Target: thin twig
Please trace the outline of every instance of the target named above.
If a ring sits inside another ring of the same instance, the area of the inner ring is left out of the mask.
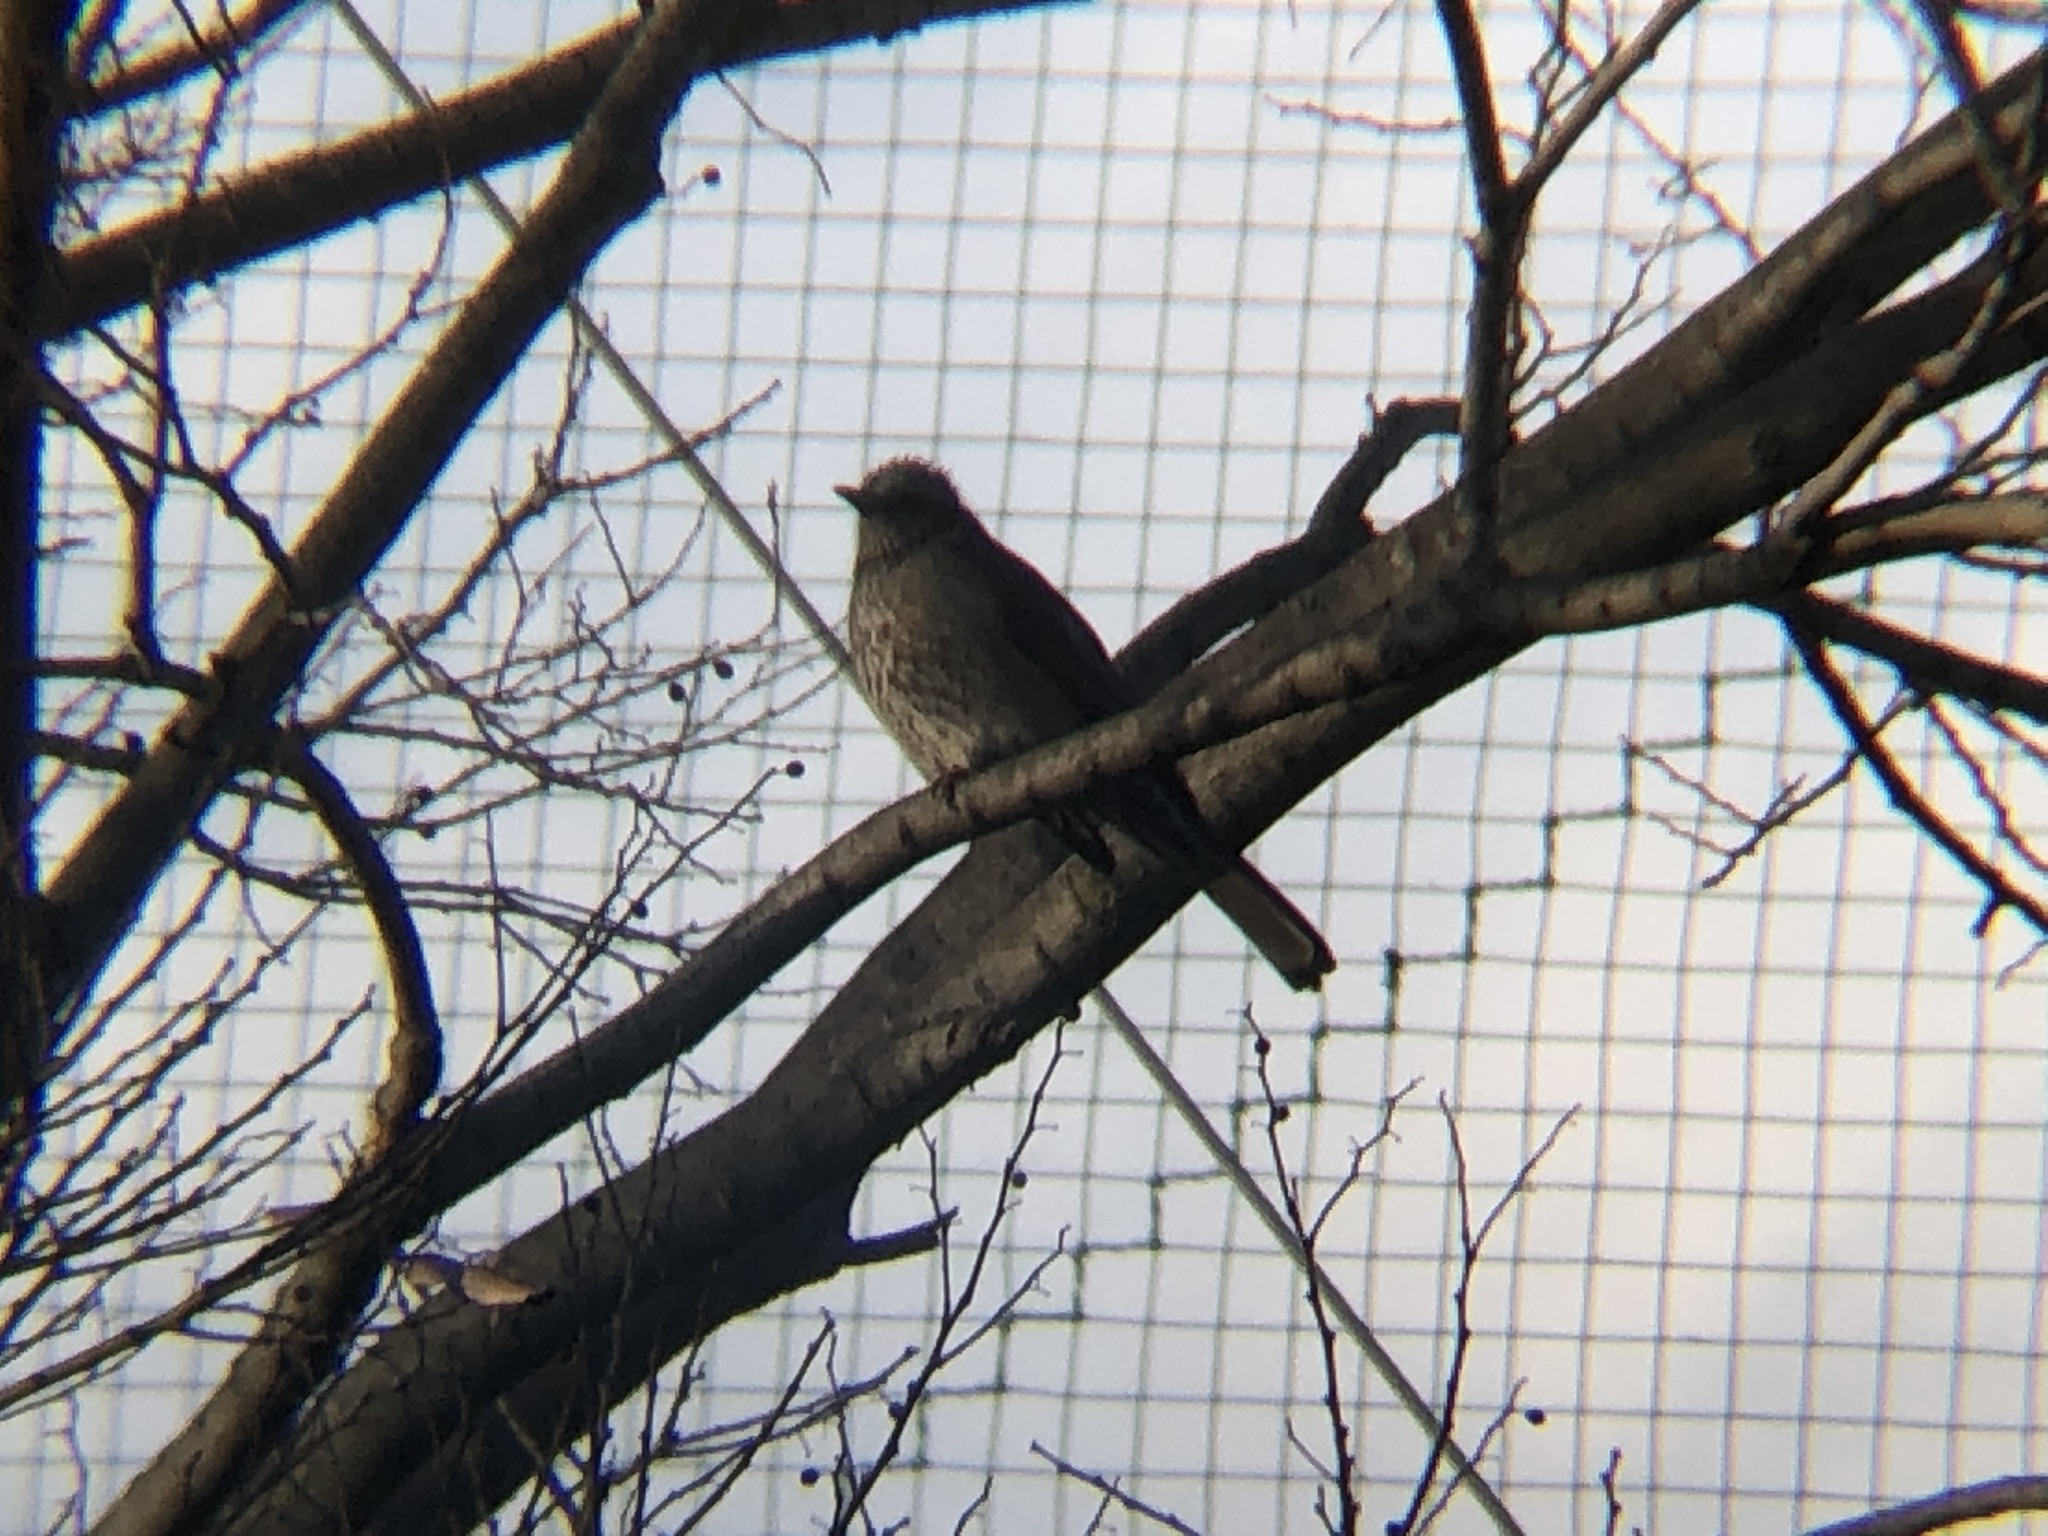
[[[1067,1462],[1034,1439],[1029,1449],[1061,1474],[1098,1491],[1106,1501],[1114,1503],[1132,1513],[1152,1521],[1181,1536],[1201,1536],[1200,1532],[1177,1517],[1126,1492],[1113,1481]]]
[[[1826,653],[1822,640],[1795,620],[1786,619],[1786,629],[1807,670],[1851,740],[1856,752],[1872,769],[1894,807],[1930,837],[1984,891],[1984,902],[1970,931],[1981,939],[2000,909],[2008,907],[2021,914],[2042,936],[2048,936],[2048,906],[2013,883],[1916,790],[1880,739],[1848,685]]]
[[[832,1524],[833,1536],[843,1536],[857,1512],[865,1519],[867,1502],[878,1481],[899,1454],[903,1438],[939,1372],[973,1347],[988,1332],[1013,1313],[1023,1297],[1033,1292],[1047,1269],[1065,1252],[1063,1231],[1053,1251],[1040,1259],[988,1317],[957,1340],[953,1338],[971,1309],[1003,1223],[1014,1208],[1010,1192],[1023,1187],[1022,1160],[1037,1132],[1047,1095],[1064,1055],[1064,1023],[1055,1023],[1050,1055],[1028,1102],[1024,1120],[1000,1170],[996,1196],[973,1258],[956,1294],[953,1285],[949,1245],[941,1243],[939,1251],[943,1281],[943,1307],[922,1367],[907,1380],[901,1403],[892,1407],[890,1430],[875,1458],[853,1483]],[[936,1221],[949,1222],[952,1216],[938,1204],[936,1145],[927,1140],[933,1180],[930,1194]]]

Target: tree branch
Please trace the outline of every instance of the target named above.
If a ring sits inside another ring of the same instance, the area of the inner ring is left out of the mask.
[[[2048,1510],[2048,1476],[2013,1476],[1948,1489],[1938,1494],[1853,1517],[1814,1529],[1808,1536],[1922,1536],[1957,1525],[2014,1512]]]
[[[1231,633],[1268,613],[1361,547],[1375,532],[1365,510],[1371,498],[1409,451],[1425,437],[1458,432],[1458,402],[1452,397],[1393,401],[1371,424],[1317,502],[1306,531],[1300,537],[1262,552],[1180,599],[1136,637],[1118,658],[1120,668],[1140,696],[1154,693]]]
[[[213,654],[210,670],[219,698],[185,703],[158,735],[144,764],[81,837],[49,888],[54,930],[62,935],[51,990],[73,996],[90,982],[164,864],[227,775],[249,757],[279,702],[357,588],[409,520],[426,489],[530,341],[614,233],[642,212],[658,190],[659,137],[696,70],[741,12],[720,10],[715,21],[696,22],[697,8],[669,6],[654,13],[677,20],[642,26],[523,232],[495,265],[400,390],[289,553],[294,591],[273,579]]]
[[[1814,531],[1787,522],[1754,543],[1739,545],[1719,542],[1691,556],[1660,565],[1533,592],[1525,610],[1530,627],[1552,634],[1583,633],[1646,625],[1684,614],[1743,604],[1772,608],[1809,583],[1911,558],[1997,548],[2036,549],[2048,540],[2048,495],[2018,492],[1940,501],[1851,523],[1849,513]]]
[[[1470,244],[1475,289],[1468,309],[1460,424],[1461,451],[1456,500],[1476,557],[1485,559],[1494,549],[1499,500],[1498,471],[1509,442],[1510,394],[1517,352],[1515,318],[1520,296],[1520,270],[1530,205],[1509,180],[1483,41],[1470,0],[1437,0],[1436,9],[1446,38],[1461,109],[1479,222]]]
[[[341,782],[295,733],[280,730],[272,739],[272,752],[279,771],[303,791],[357,886],[383,952],[389,984],[392,1034],[387,1053],[387,1077],[373,1097],[371,1134],[362,1154],[366,1164],[378,1161],[418,1127],[420,1111],[438,1087],[443,1059],[442,1034],[423,947],[405,894],[378,841]]]
[[[1810,593],[1793,593],[1768,604],[1769,611],[1791,618],[1820,638],[1859,650],[1891,665],[1904,685],[1918,692],[1967,699],[1986,709],[2010,711],[2048,726],[2048,678],[1988,662],[1909,631],[1847,605]]]
[[[52,907],[62,915],[64,987],[73,992],[86,986],[198,812],[268,726],[272,711],[365,573],[389,544],[489,396],[603,245],[656,195],[660,135],[736,13],[695,0],[665,0],[645,19],[525,229],[412,375],[291,553],[299,602],[291,602],[274,579],[213,658],[219,703],[187,702],[159,735],[143,765],[84,835],[51,887]],[[347,1334],[324,1324],[360,1313],[399,1214],[388,1206],[374,1214],[372,1235],[343,1234],[288,1283],[262,1338],[238,1357],[226,1380],[182,1434],[132,1482],[102,1520],[103,1532],[139,1536],[184,1528],[214,1507],[329,1371]],[[292,1303],[301,1294],[311,1297],[303,1317]]]
[[[108,68],[97,67],[101,46],[89,46],[69,62],[69,93],[71,111],[97,113],[128,105],[148,95],[172,88],[203,70],[213,69],[230,78],[242,68],[244,57],[304,5],[307,0],[246,0],[239,11],[231,15],[223,5],[209,16],[207,22],[184,31],[157,48],[131,60],[114,55]]]
[[[709,1317],[690,1287],[766,1228],[826,1243],[843,1193],[881,1151],[1019,1047],[1176,910],[1190,893],[1134,843],[1109,877],[1081,868],[1034,826],[981,839],[935,892],[872,956],[750,1098],[512,1243],[505,1259],[544,1294],[513,1313],[439,1302],[372,1344],[305,1421],[307,1497],[366,1487],[424,1488],[447,1467],[444,1448],[481,1405],[525,1399],[547,1367],[593,1341],[601,1359],[618,1319],[651,1297],[668,1301],[669,1338]],[[502,1172],[548,1137],[676,1057],[878,880],[919,857],[918,837],[956,840],[1085,790],[1102,776],[1218,741],[1188,763],[1192,787],[1222,835],[1240,842],[1359,751],[1528,640],[1510,608],[1488,607],[1456,579],[1469,566],[1452,509],[1443,500],[1366,544],[1140,710],[959,783],[953,801],[915,796],[805,867],[774,900],[743,915],[660,988],[557,1058],[472,1105],[394,1191],[410,1223]],[[1742,294],[1807,328],[1806,344],[1786,355],[1759,329],[1746,346],[1726,330],[1682,331],[1631,374],[1628,400],[1615,404],[1616,380],[1502,462],[1503,568],[1537,577],[1574,566],[1614,570],[1690,548],[1785,493],[1834,458],[1896,381],[1979,313],[1983,270],[1864,321],[1829,298],[1869,276],[1844,253],[1809,247],[1799,271],[1776,269]],[[1971,207],[1973,172],[1886,193],[1880,255]],[[1974,387],[2045,344],[2031,320],[2002,327],[1955,388]],[[1657,424],[1656,453],[1605,454],[1614,424]],[[1595,427],[1562,431],[1590,408]],[[2027,271],[2017,291],[2037,291],[2040,273]],[[1752,309],[1722,314],[1735,331]]]
[[[636,15],[611,24],[528,65],[434,105],[329,144],[316,146],[237,175],[195,198],[133,219],[64,253],[58,265],[58,298],[49,333],[68,334],[156,296],[170,296],[278,251],[289,249],[570,139],[627,53],[640,22]],[[1057,0],[900,0],[878,7],[874,0],[812,0],[803,5],[740,5],[700,67],[709,72],[813,52],[870,38],[881,41],[928,24],[1050,4]]]
[[[38,724],[36,680],[38,552],[42,499],[41,346],[52,291],[50,238],[57,195],[65,37],[76,16],[76,0],[18,0],[0,7],[0,1223],[11,1220],[20,1193],[15,1182],[34,1148],[37,1103],[52,1037],[52,984],[47,970],[32,826],[32,736]]]
[[[1851,740],[1854,751],[1871,768],[1895,809],[1939,846],[1984,893],[1984,903],[1972,931],[1981,938],[2000,909],[2011,908],[2025,918],[2042,938],[2048,939],[2048,908],[2008,879],[1991,860],[1977,850],[1912,784],[1862,711],[1848,683],[1835,668],[1819,638],[1803,630],[1795,619],[1786,619],[1786,628],[1807,670]]]

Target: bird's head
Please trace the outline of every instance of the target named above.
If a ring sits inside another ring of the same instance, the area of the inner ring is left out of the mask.
[[[859,551],[862,558],[884,553],[899,553],[974,524],[972,517],[947,474],[934,463],[914,457],[898,457],[875,467],[858,484],[836,486],[834,491],[860,513]]]

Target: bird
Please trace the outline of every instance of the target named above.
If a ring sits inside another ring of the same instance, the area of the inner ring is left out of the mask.
[[[879,721],[923,776],[938,783],[1008,758],[1117,714],[1141,702],[1088,622],[1050,580],[991,535],[940,466],[918,457],[898,457],[876,466],[858,483],[833,487],[859,516],[846,630],[853,679]],[[1178,768],[1161,764],[1117,780],[1091,801],[1163,859],[1202,878],[1204,892],[1295,990],[1314,991],[1337,962],[1312,921],[1240,855],[1224,847],[1207,827]],[[1063,808],[1044,819],[1072,850],[1101,868],[1109,853],[1085,808]]]

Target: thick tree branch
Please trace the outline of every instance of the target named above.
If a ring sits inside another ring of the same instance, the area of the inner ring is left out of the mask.
[[[1645,625],[1688,613],[1741,604],[1773,607],[1811,582],[1916,557],[1996,548],[2038,549],[2048,544],[2048,495],[2014,492],[1975,498],[1958,498],[1886,514],[1842,528],[1809,531],[1787,522],[1750,545],[1717,543],[1693,555],[1657,566],[1566,584],[1558,590],[1532,592],[1525,611],[1531,628],[1554,634],[1593,632]]]
[[[1743,278],[1704,305],[1660,343],[1580,404],[1543,428],[1533,441],[1549,443],[1550,452],[1524,459],[1515,499],[1536,506],[1573,491],[1588,474],[1627,473],[1651,455],[1658,440],[1728,401],[1843,330],[1948,248],[2000,211],[1980,172],[1974,125],[1964,113],[1953,112],[1838,197]],[[1989,84],[1981,100],[1986,117],[2009,152],[2044,126],[2040,94],[2048,53],[2044,49]]]
[[[2016,1512],[2048,1510],[2048,1476],[2015,1476],[1951,1488],[1935,1495],[1853,1517],[1812,1530],[1807,1536],[1923,1536],[1955,1526]]]
[[[1995,250],[1934,288],[1833,331],[1827,341],[1788,357],[1777,370],[1732,395],[1716,388],[1717,406],[1625,449],[1618,460],[1589,462],[1583,472],[1599,477],[1591,489],[1548,481],[1559,454],[1533,455],[1529,478],[1518,478],[1503,500],[1507,523],[1541,522],[1518,539],[1517,573],[1565,579],[1590,572],[1631,569],[1691,552],[1732,524],[1726,509],[1737,502],[1759,511],[1792,494],[1839,459],[1923,362],[1954,348],[1981,316],[1990,291],[2010,286],[2006,320],[1970,349],[1968,361],[1939,388],[1913,391],[1910,406],[1891,417],[1902,427],[2035,362],[2048,344],[2048,263],[2037,248],[2019,268],[2010,268]],[[1555,495],[1589,496],[1600,519],[1612,521],[1613,543],[1604,538],[1594,560],[1578,560],[1584,546],[1572,530],[1540,514]],[[1584,403],[1604,411],[1610,395],[1654,382],[1631,368]],[[1681,327],[1665,345],[1711,345],[1712,336]],[[1574,432],[1553,446],[1573,455],[1584,445]],[[1660,346],[1636,366],[1655,362]]]
[[[51,983],[46,967],[32,829],[31,771],[38,696],[32,666],[37,644],[37,568],[42,488],[41,338],[51,297],[51,232],[57,192],[65,36],[75,19],[76,5],[65,0],[18,0],[0,7],[0,1222],[10,1221],[17,1205],[16,1179],[32,1150],[42,1078],[52,1039]]]
[[[158,210],[79,244],[62,256],[51,334],[67,334],[152,298],[170,296],[273,253],[285,250],[566,141],[574,134],[631,44],[639,21],[628,17],[536,61],[415,113],[233,176],[197,198]],[[716,71],[897,34],[932,23],[1054,3],[1050,0],[811,0],[803,5],[739,6],[702,67]]]

